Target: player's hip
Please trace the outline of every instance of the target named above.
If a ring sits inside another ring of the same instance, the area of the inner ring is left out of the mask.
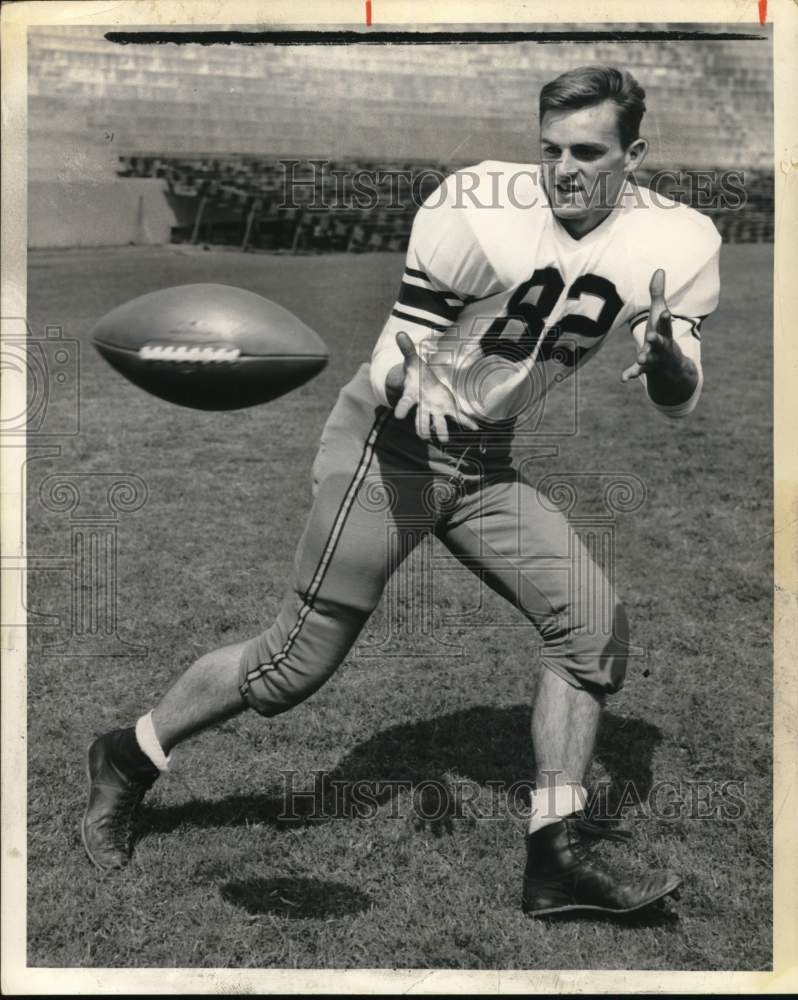
[[[413,414],[403,420],[398,420],[374,396],[369,377],[369,365],[364,362],[349,382],[343,387],[325,425],[314,467],[314,482],[318,482],[328,469],[340,472],[360,460],[359,456],[365,444],[370,442],[376,457],[382,457],[393,466],[419,472],[447,475],[456,473],[459,478],[476,482],[487,476],[493,477],[511,468],[511,436],[485,432],[464,431],[451,426],[450,442],[444,447],[416,435]]]

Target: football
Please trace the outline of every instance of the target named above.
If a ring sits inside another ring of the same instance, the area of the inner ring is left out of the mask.
[[[205,410],[234,410],[266,402],[297,388],[321,371],[328,362],[328,352],[322,338],[284,307],[252,292],[232,286],[216,284],[189,284],[156,291],[126,302],[102,317],[92,329],[93,344],[105,360],[133,383],[160,398],[184,406]]]

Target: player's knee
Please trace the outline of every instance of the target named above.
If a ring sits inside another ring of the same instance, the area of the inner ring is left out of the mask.
[[[321,687],[336,669],[339,663],[330,657],[318,656],[309,663],[296,655],[288,646],[275,652],[267,632],[247,643],[242,652],[239,674],[239,690],[246,704],[261,714],[268,717],[275,716],[291,709],[305,700]]]
[[[573,685],[604,694],[610,694],[619,691],[625,680],[629,650],[629,635],[628,620],[625,609],[619,602],[613,601],[599,622],[587,621],[554,629],[544,637],[543,663]]]
[[[239,670],[239,690],[246,703],[262,715],[273,716],[289,710],[307,699],[329,679],[343,661],[368,616],[348,607],[330,607],[328,601],[314,603],[302,600],[300,595],[294,595],[294,601],[286,600],[276,623],[243,646]]]
[[[628,618],[624,606],[617,601],[614,606],[610,631],[600,640],[598,653],[600,684],[605,692],[614,693],[622,687],[626,676],[629,652],[629,631]]]
[[[278,665],[268,664],[261,664],[255,672],[247,675],[241,682],[240,692],[246,704],[264,717],[273,717],[295,708],[318,690],[333,673],[337,665],[332,665],[323,673],[317,670],[312,676],[299,675]]]

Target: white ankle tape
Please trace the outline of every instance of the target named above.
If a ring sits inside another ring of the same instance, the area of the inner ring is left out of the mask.
[[[529,832],[531,833],[562,818],[584,809],[587,801],[587,792],[579,783],[559,784],[534,790],[531,795],[531,811],[529,823]]]
[[[137,720],[135,730],[136,740],[141,750],[160,771],[167,771],[169,767],[170,757],[165,754],[156,734],[152,719],[152,710]]]

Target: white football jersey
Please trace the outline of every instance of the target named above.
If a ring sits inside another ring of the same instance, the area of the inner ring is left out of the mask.
[[[451,175],[421,206],[414,221],[399,297],[373,351],[370,377],[375,394],[386,406],[385,381],[388,371],[403,359],[394,337],[403,330],[412,338],[422,357],[451,389],[463,411],[483,423],[513,424],[546,393],[595,355],[608,335],[626,324],[642,346],[650,303],[649,282],[658,267],[665,270],[665,297],[674,319],[673,330],[681,349],[698,367],[700,381],[691,399],[675,407],[657,406],[669,416],[684,416],[695,407],[702,383],[699,333],[702,320],[716,308],[719,290],[718,257],[721,239],[711,220],[690,208],[628,182],[616,210],[580,240],[569,236],[550,208],[537,166],[488,161]]]

